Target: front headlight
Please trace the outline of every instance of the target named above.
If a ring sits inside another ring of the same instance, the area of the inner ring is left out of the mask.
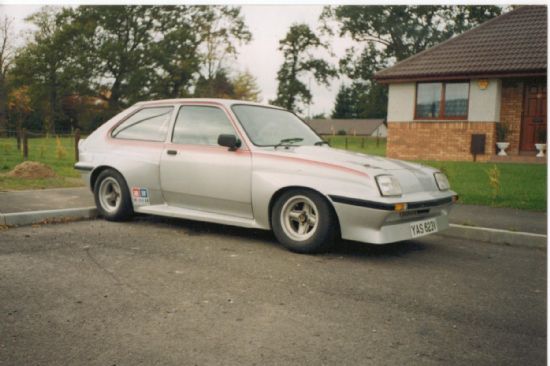
[[[435,174],[434,172],[434,177],[439,190],[444,191],[449,190],[450,188],[450,184],[447,178],[444,174],[440,172],[436,172]]]
[[[402,192],[400,185],[397,179],[390,175],[380,175],[375,177],[379,190],[382,196],[401,196]]]

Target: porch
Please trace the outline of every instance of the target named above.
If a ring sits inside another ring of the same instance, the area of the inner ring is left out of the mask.
[[[502,79],[500,120],[508,129],[506,140],[510,145],[507,151],[508,155],[515,158],[510,160],[530,162],[536,153],[535,143],[546,143],[547,119],[547,94],[546,77],[539,77],[537,78],[516,78]]]

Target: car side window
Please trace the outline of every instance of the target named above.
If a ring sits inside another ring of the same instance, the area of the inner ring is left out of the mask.
[[[151,141],[164,141],[167,133],[171,115],[172,115],[173,107],[164,107],[144,108],[135,113],[119,125],[113,130],[112,134],[113,138]]]
[[[222,110],[216,107],[204,106],[182,106],[179,111],[174,128],[172,142],[178,144],[211,145],[218,145],[218,138],[220,134],[232,134],[236,135],[234,128],[226,115]]]

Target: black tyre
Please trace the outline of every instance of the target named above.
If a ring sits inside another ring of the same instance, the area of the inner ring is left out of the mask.
[[[110,221],[121,221],[129,219],[134,214],[129,190],[123,176],[118,172],[112,169],[106,169],[100,173],[94,184],[94,195],[96,206],[101,216]]]
[[[337,220],[331,206],[324,197],[315,192],[303,189],[293,189],[284,193],[278,198],[273,207],[271,214],[271,219],[273,231],[278,241],[291,251],[309,254],[323,252],[329,249],[335,242],[337,238]]]

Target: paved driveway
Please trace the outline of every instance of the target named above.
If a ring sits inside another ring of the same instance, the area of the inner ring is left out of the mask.
[[[278,246],[270,233],[178,220],[140,218],[128,223],[110,223],[100,220],[12,229],[0,231],[0,365],[292,365],[440,365],[543,365],[546,357],[546,255],[545,251],[433,237],[382,247],[345,242],[337,251],[326,255],[308,256],[293,254]]]

